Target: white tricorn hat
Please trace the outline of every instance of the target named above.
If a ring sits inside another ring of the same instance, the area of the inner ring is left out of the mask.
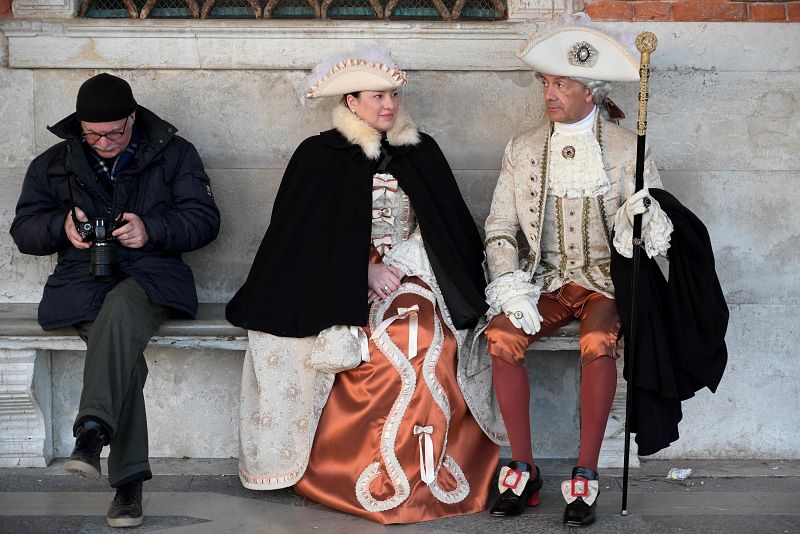
[[[338,96],[360,91],[383,91],[396,89],[407,82],[406,73],[397,66],[391,56],[389,49],[384,45],[377,43],[370,43],[357,50],[336,55],[325,60],[314,68],[312,72],[306,79],[306,87],[305,96],[310,99],[328,96]]]
[[[519,58],[541,74],[610,82],[620,82],[639,81],[639,72],[640,62],[626,48],[621,42],[607,33],[593,27],[579,26],[561,26],[540,35],[534,35],[517,53]]]

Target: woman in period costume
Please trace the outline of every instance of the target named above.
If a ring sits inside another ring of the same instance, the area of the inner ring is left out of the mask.
[[[316,67],[309,80],[306,98],[340,97],[333,113],[333,128],[303,141],[290,160],[277,195],[271,221],[247,280],[226,308],[229,321],[250,330],[242,382],[240,479],[250,489],[272,489],[294,485],[297,493],[333,508],[383,523],[405,523],[483,511],[494,478],[498,449],[494,443],[505,440],[503,423],[491,413],[491,381],[476,380],[458,356],[467,332],[485,311],[482,242],[445,158],[434,139],[418,130],[400,105],[397,89],[406,83],[406,74],[395,65],[387,49],[378,47],[342,55]]]

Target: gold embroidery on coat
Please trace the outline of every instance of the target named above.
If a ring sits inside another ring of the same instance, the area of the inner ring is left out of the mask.
[[[589,215],[591,203],[589,197],[584,197],[583,201],[582,218],[582,228],[583,250],[584,259],[583,262],[582,271],[588,282],[594,286],[599,291],[603,293],[604,289],[594,278],[590,272],[590,254],[589,223]]]

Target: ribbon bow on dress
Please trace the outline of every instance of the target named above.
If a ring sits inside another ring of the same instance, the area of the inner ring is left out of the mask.
[[[395,320],[410,318],[409,328],[408,349],[408,359],[414,358],[417,354],[418,326],[418,320],[419,306],[416,304],[408,308],[398,308],[398,314],[384,320],[375,330],[369,339],[376,340]]]

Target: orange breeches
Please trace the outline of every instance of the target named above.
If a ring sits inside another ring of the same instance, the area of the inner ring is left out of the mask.
[[[527,334],[514,326],[505,314],[499,314],[491,320],[485,332],[488,342],[488,351],[491,356],[500,358],[512,364],[520,365],[524,363],[525,350],[537,339],[547,336],[574,319],[580,319],[580,344],[581,364],[585,365],[602,356],[618,358],[616,347],[621,323],[616,307],[615,301],[597,292],[582,287],[575,283],[570,282],[554,292],[541,294],[537,307],[543,318],[540,331],[532,335]]]

